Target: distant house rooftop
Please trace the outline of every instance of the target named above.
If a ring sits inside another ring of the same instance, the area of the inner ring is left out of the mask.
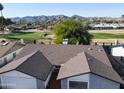
[[[112,29],[120,28],[124,28],[124,24],[115,24],[117,23],[112,24],[100,23],[102,24],[96,24],[91,26],[94,28],[114,28]]]
[[[25,45],[19,44],[18,43],[14,41],[12,42],[8,42],[8,40],[6,44],[1,42],[0,43],[0,57],[2,57],[20,48],[24,46]],[[4,46],[4,44],[5,44],[5,45]]]

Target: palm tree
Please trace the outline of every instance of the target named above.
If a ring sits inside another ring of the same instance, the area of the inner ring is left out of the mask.
[[[2,21],[1,24],[2,22],[1,27],[3,31],[4,34],[4,32],[3,25],[4,27],[3,22],[3,15],[2,11],[4,8],[2,4],[0,2],[0,6],[1,16],[2,20],[1,18]]]

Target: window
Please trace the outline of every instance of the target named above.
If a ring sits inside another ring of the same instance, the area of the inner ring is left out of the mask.
[[[87,82],[74,81],[69,81],[69,88],[72,89],[87,89]]]

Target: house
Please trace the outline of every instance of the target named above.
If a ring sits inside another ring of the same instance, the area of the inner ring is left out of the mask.
[[[23,88],[31,89],[42,88],[47,88],[68,89],[74,89],[78,88],[83,89],[119,89],[121,84],[124,84],[123,80],[121,78],[118,74],[113,68],[102,46],[92,45],[52,45],[32,44],[27,44],[16,57],[13,61],[0,68],[0,77],[1,87],[4,88],[10,88],[14,89]]]
[[[104,30],[109,29],[113,29],[113,26],[109,24],[97,24],[93,26],[93,29],[98,30]]]
[[[116,29],[124,29],[124,24],[113,24],[101,23],[102,24],[98,24],[92,25],[93,29],[98,30],[103,30]]]
[[[18,55],[19,53],[23,48],[24,45],[21,44],[17,42],[11,42],[7,41],[3,43],[1,41],[0,44],[0,67],[1,67],[5,64],[6,64],[16,57],[17,53]],[[4,46],[4,44],[5,44],[5,45]]]
[[[46,88],[47,86],[48,81],[50,77],[51,71],[52,73],[53,66],[49,62],[45,56],[39,51],[35,51],[37,52],[34,52],[24,57],[22,57],[22,58],[15,61],[13,61],[6,65],[2,68],[1,67],[0,73],[4,73],[0,75],[1,79],[1,84],[2,88],[19,88],[17,89],[21,88],[26,89],[24,88],[33,89],[31,88],[35,89],[39,88],[43,89],[41,88]]]
[[[75,89],[81,88],[84,89],[102,89],[100,88],[105,89],[112,89],[116,88],[114,89],[119,89],[120,87],[119,83],[123,83],[123,82],[118,75],[113,69],[113,68],[106,65],[98,60],[92,56],[84,52],[80,53],[78,55],[71,59],[67,62],[64,64],[63,65],[60,69],[57,79],[61,79],[61,88],[66,89],[66,88]]]

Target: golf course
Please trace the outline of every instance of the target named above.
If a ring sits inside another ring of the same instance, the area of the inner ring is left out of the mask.
[[[41,32],[43,33],[39,32],[22,32],[18,33],[14,33],[4,34],[5,35],[1,34],[0,33],[0,38],[4,38],[8,39],[17,40],[21,39],[28,40],[32,40],[30,41],[35,40],[37,40],[43,38],[43,37],[45,33]]]
[[[92,42],[96,42],[101,43],[105,42],[106,43],[113,43],[116,41],[114,40],[119,40],[119,42],[124,43],[124,31],[89,31],[89,32],[92,36]],[[30,41],[37,40],[44,38],[44,34],[46,34],[46,32],[19,32],[17,33],[12,33],[6,34],[2,35],[4,34],[0,34],[0,38],[4,38],[13,40],[17,40],[22,39]],[[51,35],[52,33],[51,32],[47,32],[47,35]]]
[[[102,42],[107,43],[113,43],[117,40],[119,40],[120,43],[124,43],[124,30],[96,30],[92,31],[89,31],[93,37],[92,42],[93,42],[104,43]]]

